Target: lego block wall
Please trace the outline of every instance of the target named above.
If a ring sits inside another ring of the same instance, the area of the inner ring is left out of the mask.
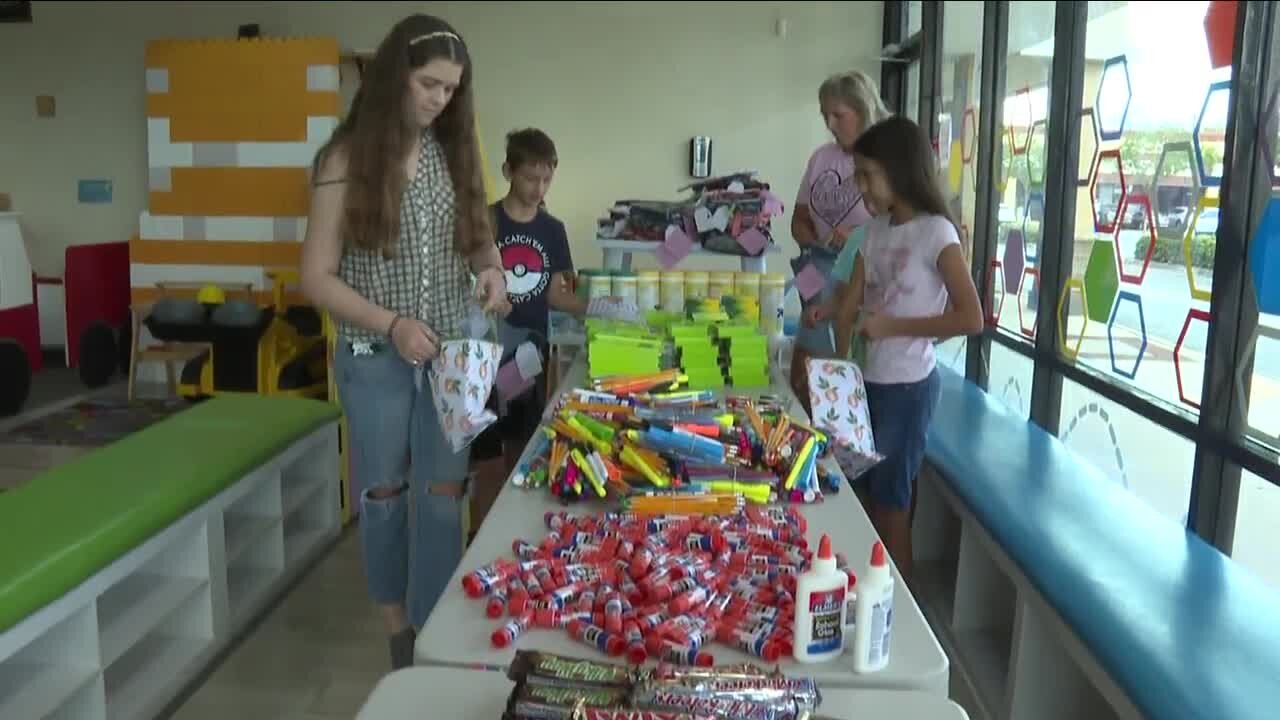
[[[148,203],[130,247],[132,301],[145,303],[157,296],[157,283],[251,285],[264,302],[270,290],[266,269],[297,266],[308,210],[308,179],[315,152],[330,136],[340,117],[339,44],[335,38],[265,38],[257,39],[163,40],[148,42],[145,59],[148,183]]]

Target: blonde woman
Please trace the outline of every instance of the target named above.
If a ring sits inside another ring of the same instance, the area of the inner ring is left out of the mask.
[[[811,411],[808,400],[806,362],[809,357],[833,357],[835,350],[830,321],[810,321],[809,307],[823,304],[838,295],[845,279],[833,273],[837,258],[855,229],[871,218],[854,179],[853,146],[864,130],[889,116],[875,84],[864,72],[852,71],[831,76],[821,84],[818,93],[821,114],[833,139],[812,152],[795,201],[790,230],[802,253],[791,263],[796,273],[812,263],[826,280],[826,289],[803,303],[805,321],[797,331],[796,344],[791,365],[791,385],[807,411]]]

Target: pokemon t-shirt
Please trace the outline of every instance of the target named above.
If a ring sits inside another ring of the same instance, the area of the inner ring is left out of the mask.
[[[497,227],[497,243],[505,273],[509,300],[512,305],[512,312],[505,320],[510,325],[535,331],[545,336],[547,331],[550,285],[559,273],[572,272],[573,268],[565,227],[560,221],[542,209],[530,222],[515,222],[505,211],[500,202],[494,204]]]
[[[820,243],[824,242],[836,226],[859,226],[866,222],[870,217],[854,178],[854,165],[853,158],[832,141],[819,147],[811,156],[797,195],[795,206],[807,205]]]

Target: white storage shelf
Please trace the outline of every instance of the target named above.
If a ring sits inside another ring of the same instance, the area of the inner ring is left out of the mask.
[[[123,720],[152,717],[163,710],[221,649],[231,642],[340,530],[337,427],[335,422],[296,442],[293,446],[46,607],[0,635],[0,719]]]
[[[1086,718],[1101,720],[1138,719],[1141,715],[976,520],[931,468],[926,467],[920,475],[913,541],[917,599],[954,664],[952,695],[977,720],[1004,720],[1008,719],[1063,720]]]

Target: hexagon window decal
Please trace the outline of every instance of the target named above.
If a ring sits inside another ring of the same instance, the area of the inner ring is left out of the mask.
[[[1015,156],[1012,145],[1012,136],[1011,131],[1000,132],[1002,145],[1000,159],[1000,175],[998,179],[999,192],[1002,194],[1007,191],[1010,180],[1014,174],[1013,170],[1015,166]]]
[[[1122,291],[1118,295],[1114,308],[1107,324],[1107,332],[1110,358],[1112,371],[1121,376],[1130,380],[1134,380],[1148,344],[1147,334],[1141,297],[1135,293],[1128,291]],[[1131,368],[1123,370],[1117,361],[1116,344],[1114,330],[1121,306],[1126,300],[1134,304],[1137,310],[1139,327],[1139,346]]]
[[[1260,312],[1273,315],[1280,315],[1280,198],[1272,197],[1268,203],[1261,220],[1250,243],[1249,256],[1249,268],[1255,291]]]
[[[1191,308],[1185,320],[1174,350],[1174,362],[1178,393],[1181,401],[1191,407],[1199,409],[1200,403],[1189,398],[1185,390],[1182,368],[1181,351],[1184,345],[1188,331],[1193,320],[1198,320],[1207,324],[1211,321],[1207,311]]]
[[[1223,164],[1225,149],[1225,135],[1231,82],[1223,79],[1210,85],[1195,125],[1192,140],[1201,184],[1206,187],[1216,187],[1221,185]]]
[[[1030,97],[1030,87],[1025,87],[1016,91],[1010,105],[1009,132],[1014,155],[1020,155],[1027,151],[1033,122],[1033,112]]]
[[[1128,283],[1141,284],[1145,278],[1154,254],[1157,238],[1150,199],[1145,195],[1128,192],[1118,214],[1122,220],[1118,225],[1113,240],[1120,271],[1120,279]],[[1138,237],[1132,249],[1126,246],[1126,227],[1132,214],[1131,207],[1137,209],[1140,213],[1138,221],[1142,235]],[[1126,260],[1126,256],[1132,258],[1132,264]],[[1136,274],[1129,270],[1136,269]]]
[[[1071,277],[1063,288],[1057,307],[1058,319],[1058,345],[1061,353],[1068,360],[1074,361],[1078,356],[1083,339],[1087,331],[1089,321],[1087,312],[1082,313],[1083,321],[1080,331],[1080,335],[1075,339],[1074,344],[1069,346],[1066,335],[1069,317],[1065,312],[1071,292],[1075,290],[1080,294],[1083,308],[1088,306],[1087,292],[1082,278],[1076,277]]]
[[[1077,187],[1085,187],[1089,185],[1097,165],[1100,146],[1098,134],[1096,115],[1092,108],[1082,110],[1080,128],[1079,173],[1077,180]]]
[[[1110,149],[1100,153],[1097,166],[1090,189],[1090,198],[1095,232],[1108,235],[1114,234],[1118,225],[1119,209],[1123,204],[1128,191],[1119,149]]]
[[[1044,197],[1042,192],[1032,192],[1028,194],[1023,222],[1023,239],[1027,264],[1036,264],[1038,260],[1038,251],[1043,229],[1044,207]]]
[[[1033,123],[1029,134],[1028,149],[1026,154],[1027,176],[1031,187],[1040,187],[1044,185],[1044,166],[1047,162],[1046,141],[1046,120],[1038,120]]]
[[[961,140],[962,144],[962,159],[965,164],[972,163],[976,144],[976,117],[974,109],[970,107],[965,109],[962,118]]]
[[[1005,247],[1002,263],[1003,267],[1004,287],[1007,293],[1017,293],[1025,265],[1024,244],[1025,246],[1023,231],[1018,228],[1010,228],[1006,236]]]
[[[1116,253],[1113,240],[1096,239],[1093,242],[1083,279],[1088,301],[1085,308],[1088,318],[1094,322],[1107,323],[1119,289],[1120,279],[1116,267]]]
[[[1170,239],[1181,239],[1185,233],[1189,216],[1202,194],[1193,146],[1190,141],[1167,142],[1162,148],[1152,179],[1153,198],[1150,209],[1154,212],[1157,236]]]
[[[988,284],[991,289],[990,295],[986,298],[987,310],[987,322],[990,327],[997,327],[1006,295],[1003,283],[997,281],[1001,268],[1001,260],[994,259],[990,261],[988,276]],[[998,290],[999,292],[999,301],[994,300]]]
[[[1024,315],[1023,308],[1026,307],[1030,311],[1036,310],[1038,306],[1039,286],[1039,278],[1038,269],[1033,267],[1027,267],[1024,271],[1019,297],[1018,309],[1019,313],[1019,323],[1022,334],[1028,338],[1034,340],[1036,333],[1036,315],[1031,312],[1029,320]],[[1030,276],[1030,281],[1026,278]]]
[[[1202,197],[1198,202],[1187,225],[1187,229],[1183,239],[1183,258],[1191,296],[1195,299],[1207,302],[1211,300],[1211,288],[1201,288],[1197,280],[1195,256],[1197,252],[1195,241],[1197,237],[1209,236],[1215,248],[1218,217],[1219,199],[1212,197]],[[1212,267],[1212,260],[1207,263]]]
[[[1105,141],[1118,140],[1122,136],[1132,96],[1126,56],[1121,55],[1105,61],[1094,105],[1101,139]]]

